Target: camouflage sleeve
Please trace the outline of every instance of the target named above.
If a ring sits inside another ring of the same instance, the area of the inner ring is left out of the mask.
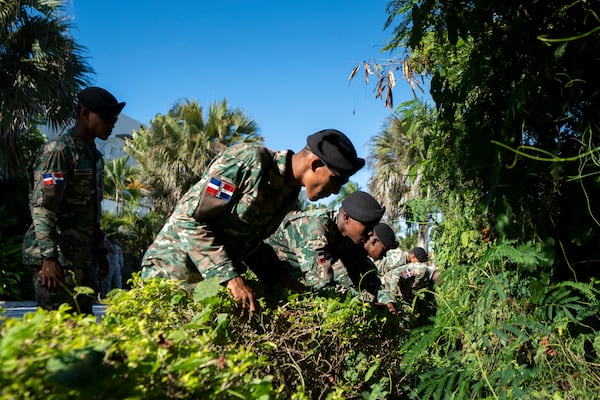
[[[380,287],[377,293],[377,300],[379,303],[386,304],[391,302],[395,303],[396,301],[395,297],[392,291],[387,287],[383,284],[383,279],[382,281],[381,276],[378,276],[378,277],[380,281]]]
[[[255,184],[262,172],[260,154],[242,146],[229,148],[214,160],[195,186],[196,193],[190,198],[194,203],[192,207],[187,207],[189,214],[199,221],[210,221],[233,208],[237,202],[243,201],[247,190]]]
[[[299,233],[298,260],[300,267],[305,273],[305,278],[308,285],[317,288],[321,288],[331,284],[333,281],[334,276],[331,253],[326,235],[327,227],[326,223],[321,223],[319,219],[314,219],[306,222]],[[301,237],[308,238],[305,243],[301,243]]]
[[[96,175],[95,179],[97,199],[96,198],[97,214],[96,227],[97,231],[96,244],[96,248],[100,253],[105,252],[105,239],[107,239],[106,233],[101,230],[101,222],[102,210],[101,205],[103,200],[104,194],[104,169],[105,165],[102,153],[96,150]]]
[[[329,285],[333,280],[332,258],[329,250],[327,244],[316,240],[314,240],[306,243],[306,246],[299,248],[299,253],[298,260],[300,267],[305,273],[305,278],[308,285],[316,288],[320,288]]]
[[[380,277],[382,284],[383,289],[386,294],[390,296],[393,302],[396,302],[402,298],[402,295],[399,289],[399,282],[401,274],[401,268],[397,268],[389,270],[384,274]]]
[[[237,146],[228,149],[213,161],[200,180],[184,197],[178,206],[176,212],[184,213],[188,218],[193,218],[197,223],[184,224],[186,241],[178,244],[183,247],[202,275],[206,278],[215,276],[220,278],[222,282],[228,281],[241,273],[229,256],[223,242],[218,236],[216,227],[219,223],[219,216],[225,213],[230,212],[237,202],[242,201],[248,188],[253,186],[262,172],[261,165],[260,153],[253,149],[242,146]]]
[[[37,159],[33,166],[32,176],[31,213],[36,237],[42,256],[47,257],[58,257],[57,215],[57,211],[64,195],[67,184],[67,176],[69,165],[65,152],[55,146],[55,142],[49,142],[43,151],[38,154]]]

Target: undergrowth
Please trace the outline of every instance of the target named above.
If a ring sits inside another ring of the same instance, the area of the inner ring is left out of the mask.
[[[249,315],[238,307],[214,280],[202,281],[192,294],[171,281],[158,279],[142,283],[136,276],[131,291],[111,291],[105,316],[98,323],[94,317],[72,316],[65,308],[51,312],[40,310],[18,319],[3,319],[0,331],[0,399],[77,399],[81,398],[104,399],[231,399],[300,399],[317,398],[338,399],[355,398],[378,399],[405,392],[405,376],[399,367],[398,351],[405,338],[402,319],[354,298],[323,297],[312,294],[291,297],[277,305],[262,303],[262,312]]]
[[[595,399],[600,391],[600,289],[597,282],[554,281],[538,267],[546,261],[534,245],[507,243],[482,248],[475,263],[444,267],[435,290],[423,290],[404,310],[411,308],[412,315],[391,316],[387,311],[355,298],[325,292],[283,296],[277,292],[264,293],[253,278],[247,279],[260,296],[261,311],[253,314],[241,309],[215,280],[202,281],[192,293],[170,280],[141,281],[135,275],[131,290],[111,292],[103,319],[72,315],[64,308],[53,312],[40,310],[18,319],[0,319],[0,399],[234,399]],[[434,297],[434,313],[428,306],[427,297]]]
[[[463,399],[467,398],[488,399],[596,399],[600,389],[600,319],[600,293],[597,281],[587,283],[568,281],[552,283],[548,275],[535,268],[545,261],[532,244],[516,246],[510,242],[493,246],[480,256],[480,261],[475,265],[459,265],[443,272],[436,292],[437,314],[433,324],[415,329],[403,349],[402,367],[408,373],[415,374],[420,378],[411,395],[414,399]]]

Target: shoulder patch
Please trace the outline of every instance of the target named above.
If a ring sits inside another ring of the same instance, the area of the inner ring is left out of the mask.
[[[44,173],[42,176],[44,186],[55,185],[63,185],[64,183],[64,174],[61,172],[47,172],[49,173]]]
[[[236,186],[232,184],[223,181],[215,177],[211,177],[208,183],[206,188],[206,192],[216,198],[224,200],[229,201],[235,192]]]
[[[317,258],[320,264],[325,264],[329,262],[331,262],[332,258],[328,251],[327,251],[323,249],[316,250]]]

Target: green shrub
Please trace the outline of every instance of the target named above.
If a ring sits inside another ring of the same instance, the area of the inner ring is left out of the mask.
[[[41,399],[89,398],[102,399],[136,398],[141,399],[219,399],[242,398],[248,399],[365,398],[375,399],[384,398],[390,393],[403,393],[404,376],[399,367],[398,351],[405,335],[398,318],[388,316],[386,312],[353,298],[321,297],[310,294],[291,296],[287,302],[273,306],[262,300],[262,312],[250,315],[240,311],[227,293],[213,280],[201,282],[192,294],[173,281],[157,279],[142,283],[136,275],[131,291],[111,291],[105,316],[98,322],[94,317],[71,315],[65,307],[51,312],[40,310],[18,319],[0,320],[0,398]]]
[[[403,369],[419,377],[411,397],[420,399],[465,398],[514,399],[595,399],[600,389],[600,368],[599,337],[600,293],[597,282],[584,283],[567,281],[553,284],[548,275],[535,268],[544,262],[544,254],[532,244],[518,245],[505,241],[490,247],[475,265],[460,265],[443,271],[436,293],[438,307],[434,325],[416,328],[404,346]]]

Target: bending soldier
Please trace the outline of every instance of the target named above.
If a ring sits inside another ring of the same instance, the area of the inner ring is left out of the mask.
[[[145,254],[142,263],[142,279],[161,277],[182,280],[191,285],[202,279],[217,277],[228,288],[235,300],[251,310],[256,310],[256,302],[254,293],[241,276],[248,264],[253,267],[249,257],[262,242],[267,237],[275,230],[287,212],[296,208],[301,187],[305,187],[308,199],[314,201],[338,192],[353,174],[364,166],[365,161],[357,156],[355,148],[346,135],[334,129],[326,129],[308,136],[306,148],[297,153],[287,150],[276,152],[256,144],[239,144],[226,149],[210,165],[199,180],[183,197],[176,206],[174,211]],[[284,271],[269,271],[258,276],[270,276]],[[292,285],[291,290],[301,290],[299,286]]]

